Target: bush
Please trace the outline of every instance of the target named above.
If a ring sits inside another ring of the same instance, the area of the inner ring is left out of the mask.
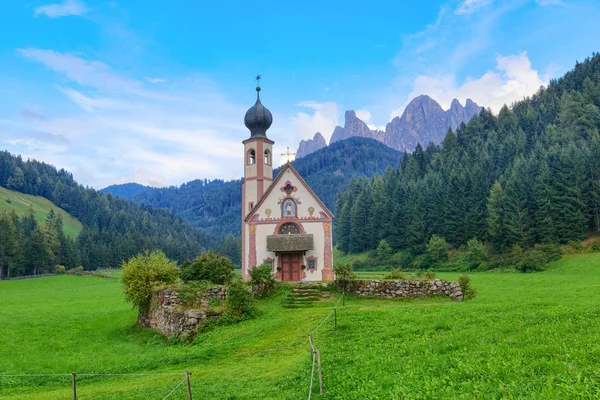
[[[356,280],[356,276],[353,271],[351,266],[347,264],[339,264],[334,267],[336,287],[341,287],[345,292],[349,287],[351,282]]]
[[[415,273],[415,277],[418,279],[425,280],[432,280],[436,278],[436,274],[431,270],[426,270],[428,271],[422,270],[420,270]]]
[[[568,245],[574,252],[578,252],[582,250],[582,246],[581,242],[572,240],[570,240],[569,242],[568,240]]]
[[[66,274],[77,275],[82,274],[84,270],[85,269],[81,266],[79,266],[74,268],[73,268],[66,271]]]
[[[463,299],[468,300],[474,298],[476,294],[476,290],[471,287],[471,278],[467,275],[462,275],[458,277],[458,282],[460,287],[463,294]]]
[[[450,249],[450,246],[446,240],[442,237],[437,235],[433,235],[427,245],[427,251],[432,257],[434,262],[437,263],[445,261],[448,259],[448,253]]]
[[[407,250],[403,251],[396,254],[392,257],[392,263],[400,268],[405,269],[411,267],[415,259],[414,255],[411,251]]]
[[[520,261],[516,266],[521,272],[529,272],[542,271],[545,269],[545,265],[549,262],[544,252],[537,250],[529,250],[524,253],[523,257]]]
[[[234,276],[234,266],[232,262],[229,258],[213,252],[211,251],[201,253],[193,262],[184,263],[181,268],[181,277],[185,282],[194,281],[208,281],[217,284],[225,285],[231,282]]]
[[[476,269],[486,263],[487,259],[487,251],[483,243],[475,238],[473,238],[467,242],[467,251],[465,255],[465,260],[469,265],[469,269]]]
[[[595,241],[595,242],[591,244],[590,249],[591,252],[600,252],[600,241]]]
[[[175,262],[170,261],[162,251],[156,250],[151,252],[147,251],[131,258],[122,264],[121,271],[121,282],[123,286],[127,301],[132,303],[134,307],[138,307],[138,323],[142,323],[147,314],[151,302],[152,292],[156,285],[173,283],[177,279],[179,272]]]
[[[61,265],[56,265],[54,271],[55,274],[65,274],[66,271],[65,266]]]
[[[403,273],[401,268],[394,268],[389,274],[385,275],[382,279],[389,280],[402,280],[406,279],[406,275]]]
[[[434,264],[433,258],[429,253],[425,253],[415,258],[413,264],[414,262],[414,267],[419,270],[427,270],[432,268]]]
[[[250,277],[250,281],[252,285],[257,287],[257,292],[258,296],[263,296],[267,294],[273,290],[276,286],[276,281],[275,276],[272,271],[272,266],[268,264],[264,264],[250,269],[249,273]]]
[[[242,279],[236,276],[231,282],[228,288],[227,296],[225,302],[225,311],[223,317],[226,322],[235,322],[250,317],[256,313],[255,302],[254,296]]]

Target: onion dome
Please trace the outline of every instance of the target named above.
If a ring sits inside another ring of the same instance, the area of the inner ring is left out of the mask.
[[[244,120],[245,126],[251,131],[251,138],[267,138],[266,132],[271,125],[273,120],[271,112],[261,104],[259,94],[261,89],[258,85],[256,88],[257,94],[257,99],[255,104],[246,112]]]

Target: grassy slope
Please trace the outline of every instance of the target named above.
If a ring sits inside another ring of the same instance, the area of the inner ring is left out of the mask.
[[[552,265],[548,271],[535,274],[473,274],[473,283],[479,294],[474,300],[462,303],[441,299],[402,301],[350,298],[345,307],[338,309],[338,330],[334,332],[329,321],[315,334],[315,343],[322,353],[326,399],[401,398],[537,398],[552,399],[600,397],[600,375],[597,366],[600,362],[600,254],[569,255]],[[262,317],[238,325],[220,328],[201,336],[195,345],[169,345],[158,335],[150,331],[131,328],[136,315],[123,300],[117,280],[85,277],[62,276],[28,281],[0,282],[0,303],[10,305],[0,309],[0,373],[113,372],[150,372],[191,370],[194,395],[199,398],[301,398],[306,396],[310,371],[306,335],[330,311],[326,305],[310,309],[281,309],[279,297],[261,302]],[[181,376],[82,378],[77,388],[81,398],[108,399],[137,398],[162,398],[181,380]],[[0,399],[32,398],[37,399],[69,398],[69,377],[55,378],[0,378]],[[169,398],[183,399],[185,391],[181,390]],[[455,278],[454,274],[442,273],[442,278]]]
[[[17,215],[25,215],[30,205],[33,207],[36,218],[40,222],[44,222],[51,209],[62,214],[65,234],[75,239],[83,227],[80,222],[65,211],[58,207],[48,200],[42,197],[25,194],[0,187],[0,213],[6,211],[15,211]]]

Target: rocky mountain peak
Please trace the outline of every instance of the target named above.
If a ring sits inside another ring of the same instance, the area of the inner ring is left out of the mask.
[[[298,149],[296,152],[296,160],[323,148],[327,146],[327,144],[324,138],[320,132],[317,132],[312,139],[302,140],[299,145]]]

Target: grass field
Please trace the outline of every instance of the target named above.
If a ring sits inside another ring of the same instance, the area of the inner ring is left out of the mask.
[[[551,265],[546,272],[533,274],[497,273],[472,274],[473,285],[479,292],[475,299],[462,303],[439,298],[408,300],[390,300],[349,298],[345,306],[338,308],[338,329],[334,332],[331,318],[315,333],[315,344],[321,351],[325,391],[324,398],[314,391],[313,398],[340,399],[573,399],[600,399],[600,254],[568,255]],[[330,311],[332,302],[305,309],[283,309],[278,295],[260,302],[261,317],[235,325],[222,327],[199,336],[193,345],[169,344],[159,335],[149,330],[134,328],[135,314],[124,300],[117,280],[88,277],[60,276],[26,281],[0,281],[0,373],[143,373],[176,372],[180,375],[79,377],[78,399],[163,399],[181,380],[186,369],[191,370],[194,398],[249,399],[298,399],[307,397],[310,374],[307,335]],[[70,376],[55,377],[0,377],[0,399],[70,399]],[[185,399],[185,391],[180,388],[168,399]],[[439,277],[452,280],[456,275],[440,272]]]
[[[44,222],[51,208],[62,215],[65,234],[75,239],[82,229],[82,224],[75,218],[43,197],[29,195],[7,189],[0,186],[0,213],[5,211],[9,212],[14,211],[18,216],[26,215],[31,204],[38,222]]]

